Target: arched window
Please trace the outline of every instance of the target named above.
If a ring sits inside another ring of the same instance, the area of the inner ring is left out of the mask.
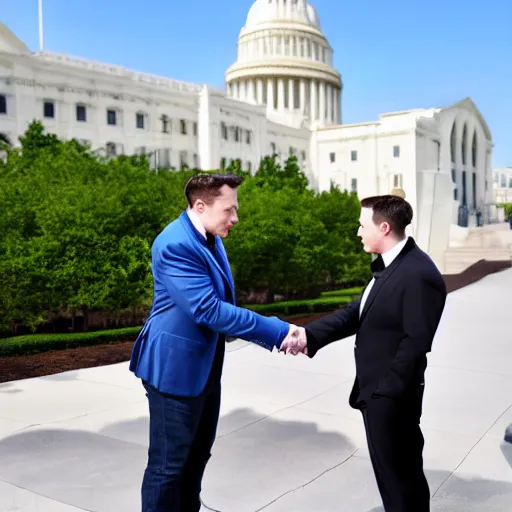
[[[472,146],[472,163],[473,167],[476,167],[477,163],[477,141],[476,130],[473,135]]]
[[[452,163],[455,163],[456,159],[456,125],[455,121],[454,121],[451,132],[450,140],[451,158]]]
[[[461,148],[462,154],[462,164],[465,165],[466,163],[466,159],[467,139],[467,126],[465,123],[464,125],[462,137],[462,144]]]

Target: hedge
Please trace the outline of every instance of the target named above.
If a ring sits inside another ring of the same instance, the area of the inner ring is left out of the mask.
[[[127,341],[133,341],[140,331],[142,327],[132,327],[130,328],[92,332],[52,334],[43,334],[27,335],[8,338],[0,339],[0,357],[16,356],[34,354],[44,352],[51,350],[58,350]]]

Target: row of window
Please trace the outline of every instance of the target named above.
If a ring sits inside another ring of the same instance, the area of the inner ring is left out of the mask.
[[[393,146],[393,157],[395,158],[399,158],[400,156],[400,146],[395,145],[397,146]],[[352,150],[351,153],[351,161],[354,162],[358,160],[358,153],[356,150]],[[336,154],[335,152],[331,152],[329,156],[330,162],[331,163],[335,163],[336,161]]]
[[[452,163],[456,163],[456,138],[457,140],[456,131],[456,124],[454,121],[452,129],[450,138],[451,154],[451,159]],[[467,126],[468,125],[464,124],[462,136],[461,149],[461,156],[462,164],[466,166],[467,139]],[[473,134],[471,151],[472,165],[474,167],[476,167],[477,157],[477,140],[476,129]]]
[[[497,187],[502,188],[511,188],[512,190],[512,172],[508,174],[506,173],[500,173],[496,172],[495,174],[494,172],[494,182]]]
[[[244,141],[247,145],[251,145],[252,141],[252,134],[251,130],[246,130],[237,126],[229,126],[225,123],[221,121],[221,128],[220,126],[221,134],[221,138],[226,141],[231,140],[237,142]]]
[[[134,153],[140,155],[148,155],[153,167],[158,168],[171,168],[171,149],[165,148],[154,150],[149,150],[144,146],[135,149]],[[185,150],[179,152],[178,156],[179,160],[179,168],[187,167],[198,168],[199,166],[199,158],[197,153],[193,153],[191,159],[189,152]],[[107,142],[104,149],[106,157],[112,158],[124,154],[124,147],[122,143]],[[81,141],[83,142],[87,144],[87,141]]]
[[[121,111],[117,109],[111,108],[106,110],[106,124],[112,126],[116,126],[120,124],[120,119]],[[43,117],[46,119],[55,119],[56,115],[56,107],[55,102],[48,100],[43,103]],[[88,109],[86,105],[80,104],[75,105],[75,118],[77,122],[87,122],[88,118]],[[144,130],[148,128],[148,114],[138,111],[135,115],[135,125],[137,129]],[[170,133],[172,129],[173,120],[168,116],[164,114],[158,119],[161,123],[161,129],[162,133]],[[188,125],[190,122],[184,119],[179,119],[179,133],[183,135],[187,135],[189,130]],[[0,95],[0,114],[7,114],[7,100],[5,95]],[[198,127],[197,122],[192,122],[192,134],[197,137]]]
[[[322,62],[328,65],[332,65],[332,50],[326,46],[314,41],[307,37],[303,37],[292,35],[274,35],[270,34],[239,43],[238,58],[241,62],[255,58],[260,58],[268,56],[286,56],[307,59]]]

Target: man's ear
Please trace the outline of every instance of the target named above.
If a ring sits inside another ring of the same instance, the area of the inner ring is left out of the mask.
[[[387,222],[382,222],[380,226],[380,229],[383,234],[388,235],[390,234],[391,230],[390,224]]]

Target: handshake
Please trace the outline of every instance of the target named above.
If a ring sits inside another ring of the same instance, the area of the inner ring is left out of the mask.
[[[303,327],[299,327],[292,324],[290,324],[290,328],[288,334],[282,343],[279,349],[280,352],[284,352],[286,354],[290,353],[294,355],[301,353],[308,355],[307,346],[307,338],[305,329]]]

